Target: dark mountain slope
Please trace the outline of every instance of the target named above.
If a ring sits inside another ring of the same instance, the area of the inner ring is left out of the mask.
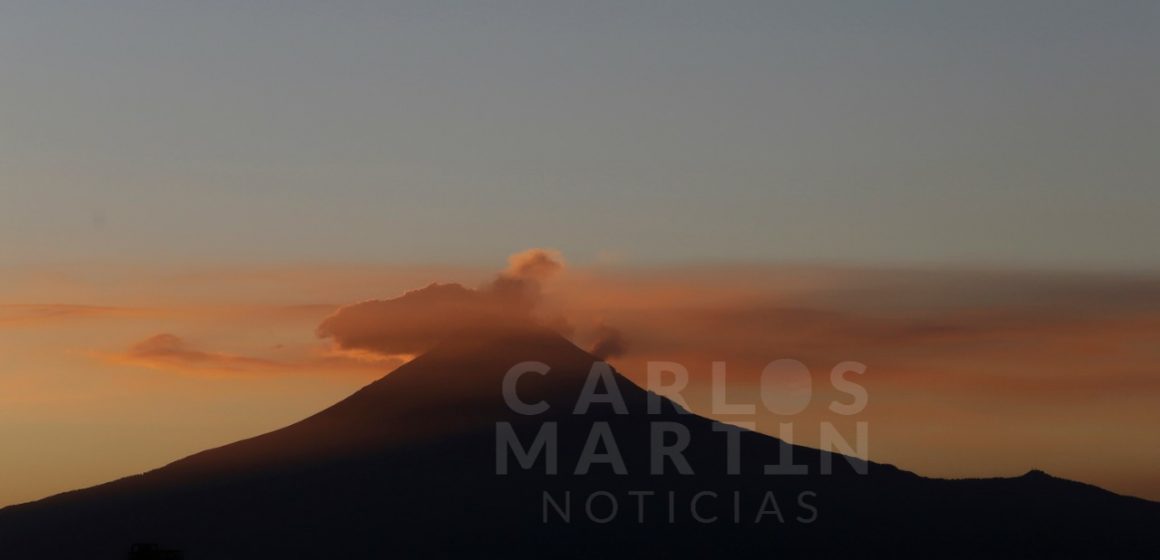
[[[809,475],[765,475],[763,465],[780,463],[781,441],[753,432],[740,431],[740,474],[727,474],[727,437],[718,423],[682,411],[662,398],[660,414],[648,415],[649,393],[617,374],[613,378],[626,404],[627,415],[599,402],[581,416],[571,413],[595,359],[558,336],[540,332],[500,332],[440,346],[324,411],[283,429],[189,457],[149,473],[0,510],[0,558],[124,558],[131,542],[153,541],[184,550],[188,559],[273,558],[498,557],[701,557],[729,553],[748,556],[856,557],[1160,557],[1160,505],[1034,472],[1019,478],[953,481],[926,479],[888,465],[869,463],[866,475],[855,472],[857,461],[832,455],[833,474],[820,475],[823,452],[791,445],[794,464],[808,465]],[[555,422],[559,474],[547,474],[544,456],[526,471],[509,455],[509,475],[497,475],[497,422],[509,422],[522,445],[529,446],[544,423]],[[651,474],[650,431],[664,421],[687,427],[690,442],[684,453],[693,474],[678,474],[669,462],[664,474]],[[513,365],[531,359],[551,365],[548,375],[525,374],[518,383],[521,400],[548,402],[550,410],[534,417],[513,413],[502,398],[503,374]],[[585,474],[575,474],[585,441],[605,422],[624,461],[624,475],[599,462]],[[699,493],[697,513],[717,520],[706,524],[693,516],[691,501]]]

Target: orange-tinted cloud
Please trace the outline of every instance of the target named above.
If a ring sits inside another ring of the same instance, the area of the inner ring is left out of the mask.
[[[537,248],[514,254],[509,257],[509,265],[504,275],[509,277],[527,279],[538,281],[544,281],[562,271],[565,265],[562,255],[557,251]]]
[[[565,265],[556,252],[540,249],[534,249],[511,256],[508,269],[479,289],[471,289],[455,283],[447,284],[434,283],[391,299],[366,301],[342,307],[320,324],[316,332],[319,337],[332,339],[340,349],[369,351],[390,356],[420,354],[448,337],[467,335],[515,324],[535,323],[544,324],[550,321],[533,316],[541,297],[542,283],[561,271]]]
[[[1121,274],[754,267],[694,267],[663,270],[592,274],[560,288],[569,319],[578,323],[597,319],[611,321],[633,341],[632,349],[618,360],[629,371],[640,371],[648,359],[688,361],[693,375],[706,374],[709,361],[733,363],[738,381],[757,380],[764,364],[779,358],[798,358],[823,378],[834,364],[850,359],[868,365],[868,382],[912,391],[924,388],[1008,397],[1020,395],[1038,402],[1096,394],[1111,395],[1145,391],[1160,395],[1160,375],[1154,368],[1160,361],[1160,281],[1145,274]]]
[[[353,369],[386,372],[404,363],[399,359],[337,350],[309,349],[290,359],[278,360],[221,352],[205,351],[192,346],[180,337],[170,333],[160,333],[139,341],[123,352],[97,354],[101,358],[111,363],[182,372],[255,373],[328,372]]]
[[[417,354],[425,351],[446,337],[463,330],[483,329],[508,319],[506,306],[491,294],[467,288],[458,284],[432,284],[426,287],[408,292],[398,297],[385,300],[372,300],[341,307],[317,327],[317,336],[332,339],[341,348],[373,351],[386,355]]]
[[[766,362],[781,358],[800,359],[821,375],[838,362],[852,360],[866,363],[873,383],[917,389],[965,391],[979,394],[1074,395],[1142,390],[1160,392],[1160,376],[1146,370],[1160,360],[1160,281],[1148,275],[967,270],[928,270],[724,265],[656,269],[608,268],[574,270],[553,280],[551,299],[545,303],[541,286],[564,269],[558,254],[535,250],[513,255],[506,270],[478,290],[455,284],[434,284],[392,299],[366,301],[341,308],[318,327],[317,335],[332,339],[339,348],[391,355],[421,353],[446,336],[530,319],[554,326],[605,359],[613,359],[639,373],[645,360],[686,360],[691,364],[724,361],[734,364],[738,380],[755,380]]]
[[[203,351],[190,346],[178,336],[168,333],[161,333],[149,337],[135,344],[123,353],[109,356],[114,362],[160,369],[172,368],[183,369],[199,369],[233,371],[274,371],[290,369],[288,365],[269,360],[230,354]]]

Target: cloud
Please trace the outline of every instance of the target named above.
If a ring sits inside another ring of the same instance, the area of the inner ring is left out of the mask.
[[[424,352],[448,337],[469,335],[507,326],[530,324],[562,326],[558,318],[537,316],[536,309],[541,300],[543,283],[561,272],[565,265],[557,252],[543,249],[533,249],[510,256],[508,268],[482,287],[474,289],[455,283],[434,283],[391,299],[366,301],[342,307],[323,321],[316,329],[318,337],[331,339],[340,349],[369,351],[389,356],[414,355]]]
[[[1159,358],[1154,349],[1160,341],[1160,284],[1155,276],[1056,272],[737,265],[646,268],[621,267],[567,270],[558,253],[536,249],[511,256],[506,269],[477,289],[457,284],[435,284],[389,299],[368,301],[342,307],[318,326],[317,335],[332,340],[339,350],[408,357],[424,352],[445,338],[529,321],[567,333],[601,359],[614,360],[628,371],[643,371],[646,360],[689,361],[692,376],[700,375],[695,365],[722,360],[733,364],[736,378],[755,383],[765,363],[780,358],[799,359],[821,372],[847,359],[863,362],[874,372],[872,383],[914,389],[978,393],[1078,395],[1097,390],[1110,393],[1145,386],[1160,390],[1160,377],[1144,370]]]
[[[435,283],[392,299],[367,301],[342,307],[320,324],[316,332],[319,337],[332,339],[339,348],[366,350],[388,355],[412,355],[424,352],[446,337],[464,331],[483,329],[511,319],[507,317],[508,306],[492,293],[469,289],[459,284],[439,284]]]
[[[797,358],[823,377],[834,364],[852,359],[868,365],[867,383],[892,395],[918,390],[959,396],[969,394],[1043,402],[1055,398],[1077,399],[1093,395],[1160,394],[1160,377],[1153,368],[1160,356],[1160,283],[1155,275],[1135,274],[959,270],[919,270],[823,267],[707,266],[571,273],[568,284],[560,287],[568,318],[578,324],[599,319],[610,323],[633,340],[632,348],[613,357],[626,372],[642,372],[648,359],[686,362],[693,377],[708,376],[710,361],[729,362],[732,378],[741,383],[756,383],[765,364],[779,358]]]
[[[729,265],[639,268],[628,266],[567,269],[558,252],[534,249],[510,256],[506,268],[476,288],[457,283],[436,283],[392,297],[345,305],[317,324],[316,335],[330,341],[337,355],[408,359],[427,350],[445,338],[527,323],[553,328],[572,337],[599,358],[613,360],[627,372],[642,372],[647,360],[687,361],[694,379],[707,373],[710,361],[727,361],[739,382],[756,382],[765,363],[780,358],[797,358],[819,373],[846,359],[864,362],[873,372],[871,385],[895,389],[1007,396],[1016,394],[1075,395],[1122,392],[1130,388],[1160,391],[1160,378],[1145,369],[1160,359],[1155,350],[1160,339],[1160,283],[1151,275],[1016,271],[903,269],[803,266]]]
[[[111,360],[120,363],[160,369],[173,368],[185,369],[190,368],[235,371],[272,371],[290,369],[288,365],[269,360],[223,353],[207,352],[191,347],[181,338],[170,333],[161,333],[149,337],[133,345],[126,351],[120,354],[108,355]]]
[[[206,351],[192,346],[185,340],[171,333],[160,333],[148,337],[134,344],[123,352],[98,354],[107,362],[148,368],[198,373],[214,372],[225,373],[277,373],[349,370],[367,370],[382,373],[403,364],[403,360],[353,351],[331,350],[313,348],[300,352],[291,352],[287,358],[278,360],[227,353]]]
[[[558,251],[542,249],[530,249],[510,256],[508,269],[503,273],[507,277],[526,279],[537,281],[544,281],[562,271],[565,265],[562,256]]]

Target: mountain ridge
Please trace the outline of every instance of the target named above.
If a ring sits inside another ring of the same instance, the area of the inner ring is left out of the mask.
[[[405,551],[405,555],[442,557],[486,553],[522,557],[548,554],[562,557],[656,555],[691,557],[727,550],[801,556],[840,554],[922,556],[955,542],[964,555],[1012,556],[1160,551],[1150,528],[1160,521],[1160,505],[1033,471],[1019,477],[953,480],[928,479],[888,464],[865,462],[866,475],[857,473],[859,462],[683,412],[675,403],[646,391],[610,368],[611,380],[625,401],[626,414],[596,403],[582,416],[571,413],[597,359],[553,333],[505,331],[440,345],[332,406],[284,428],[195,454],[146,473],[0,510],[0,556],[7,558],[119,558],[132,541],[154,540],[186,550],[189,558],[323,557],[339,548],[350,557],[369,558]],[[558,443],[556,474],[548,472],[546,454],[525,468],[510,459],[508,475],[497,474],[499,423],[506,423],[518,442],[531,442],[551,423]],[[657,423],[683,426],[689,435],[686,458],[692,473],[655,472],[650,451]],[[551,366],[547,374],[528,373],[518,380],[521,400],[548,403],[548,410],[533,416],[518,414],[502,399],[502,379],[511,366],[531,359]],[[623,460],[623,473],[612,460],[580,467],[594,429],[604,423]],[[817,466],[828,456],[834,471],[830,475],[768,476],[761,466],[778,463],[787,447],[796,463]],[[741,473],[729,474],[726,430],[737,430]],[[615,501],[618,517],[603,522],[586,511],[596,496],[605,508]],[[662,404],[658,415],[641,414],[655,397]],[[626,544],[622,549],[598,544],[612,537]],[[712,501],[714,524],[700,521]],[[635,492],[652,492],[650,507]],[[565,516],[551,508],[571,502]]]

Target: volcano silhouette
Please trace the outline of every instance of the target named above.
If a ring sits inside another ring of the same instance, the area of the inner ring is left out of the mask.
[[[123,559],[133,543],[150,542],[181,550],[187,559],[476,557],[483,558],[703,558],[721,555],[779,557],[1160,557],[1160,505],[1034,471],[1013,479],[932,480],[889,466],[789,445],[769,436],[725,426],[688,412],[609,370],[611,386],[621,394],[626,410],[596,401],[582,414],[573,413],[596,359],[552,332],[509,330],[445,343],[320,413],[282,429],[191,456],[145,474],[0,510],[0,559]],[[656,426],[683,426],[689,437],[683,455],[691,474],[683,474],[671,460],[655,475],[653,444]],[[514,413],[502,397],[503,376],[515,363],[543,361],[551,371],[522,375],[518,384],[520,400],[549,406],[538,416]],[[548,468],[547,450],[525,469],[516,454],[497,444],[501,432],[517,438],[526,451],[549,422],[555,428],[556,468]],[[594,430],[608,429],[624,465],[595,462],[582,475],[575,472]],[[786,452],[811,471],[804,475],[765,474],[764,465],[782,464]],[[728,438],[738,437],[739,473],[730,474]],[[505,456],[507,473],[498,475],[500,455]]]

